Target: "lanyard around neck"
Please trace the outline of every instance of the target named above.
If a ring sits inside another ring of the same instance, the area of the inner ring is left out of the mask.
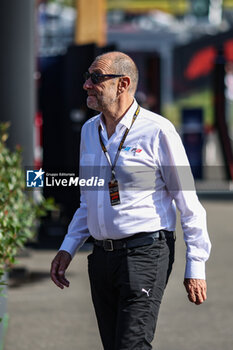
[[[115,173],[114,169],[120,153],[126,138],[138,115],[140,110],[140,106],[138,105],[136,110],[132,119],[132,122],[129,128],[127,128],[124,134],[118,147],[118,148],[113,164],[112,163],[110,157],[104,144],[101,137],[101,127],[100,124],[98,130],[99,134],[99,138],[102,149],[111,168],[112,175],[112,179],[115,179]]]

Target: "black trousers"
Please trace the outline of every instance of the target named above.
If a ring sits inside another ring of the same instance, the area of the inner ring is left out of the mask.
[[[151,343],[153,339],[160,306],[165,287],[169,277],[174,259],[174,239],[171,235],[168,239],[164,236],[154,240],[154,244],[142,246],[135,248],[122,249],[111,251],[105,251],[102,247],[94,246],[93,253],[88,256],[88,267],[91,289],[91,293],[104,350],[143,350],[152,349]]]

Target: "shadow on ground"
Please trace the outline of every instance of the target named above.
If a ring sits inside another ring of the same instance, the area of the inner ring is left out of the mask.
[[[42,271],[32,271],[28,269],[25,267],[14,267],[9,273],[8,283],[8,287],[11,288],[18,288],[25,285],[34,284],[41,282],[42,280],[46,280],[50,279],[50,275],[48,270],[48,272]],[[68,274],[72,276],[72,273]]]

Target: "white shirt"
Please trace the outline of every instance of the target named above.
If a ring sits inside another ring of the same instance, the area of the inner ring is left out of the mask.
[[[206,225],[206,212],[197,198],[188,160],[180,138],[171,122],[161,116],[141,108],[136,120],[129,132],[119,156],[116,166],[116,177],[119,183],[120,195],[120,204],[111,207],[107,183],[111,177],[111,170],[100,144],[98,130],[99,125],[101,125],[101,136],[113,164],[118,147],[126,129],[130,127],[133,116],[137,108],[137,102],[135,101],[116,127],[115,133],[108,139],[105,125],[100,114],[87,121],[82,128],[80,152],[80,175],[88,170],[88,178],[93,174],[105,179],[105,188],[86,189],[81,190],[80,208],[78,208],[74,215],[60,249],[68,251],[72,257],[90,235],[99,240],[108,239],[120,239],[141,232],[151,232],[163,229],[170,231],[174,231],[176,227],[176,205],[181,215],[181,223],[187,248],[185,278],[205,278],[205,262],[209,257],[211,246]]]

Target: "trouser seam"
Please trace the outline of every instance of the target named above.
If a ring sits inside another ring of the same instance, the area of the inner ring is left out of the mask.
[[[145,338],[148,342],[148,338],[147,340],[146,338],[147,333],[145,333],[145,330],[149,331],[148,322],[149,324],[149,318],[151,310],[151,309],[153,306],[153,296],[155,285],[156,280],[158,275],[158,263],[160,259],[161,255],[161,250],[159,250],[159,253],[156,264],[156,273],[154,277],[154,283],[152,291],[152,298],[151,298],[148,300],[149,304],[149,312],[147,312],[147,317],[145,321],[144,330]],[[152,338],[150,342],[153,340],[153,336],[152,334]],[[143,347],[143,342],[142,345]],[[157,322],[156,320],[155,322]]]

